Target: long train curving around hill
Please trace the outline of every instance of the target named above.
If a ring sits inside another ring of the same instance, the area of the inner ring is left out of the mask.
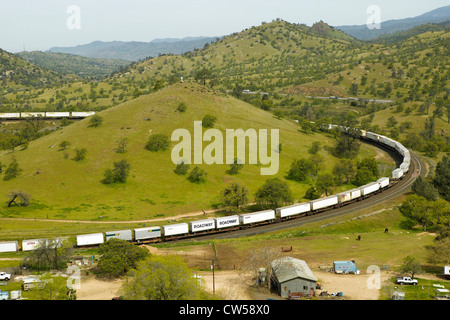
[[[182,223],[159,226],[76,235],[76,242],[78,247],[97,246],[112,238],[119,238],[136,244],[153,243],[176,240],[231,231],[280,222],[284,220],[308,216],[347,205],[354,202],[363,200],[393,186],[410,171],[411,157],[409,150],[400,143],[382,135],[358,129],[360,139],[383,145],[397,153],[402,159],[400,166],[393,171],[391,177],[384,177],[372,183],[328,197],[307,202],[279,208],[272,210],[267,210],[230,216],[220,217]],[[0,242],[0,252],[14,252],[20,250],[25,251],[35,250],[44,241],[48,239],[35,239],[31,240],[23,240],[19,249],[18,241]],[[337,128],[342,131],[348,132],[348,127],[329,125],[323,129],[332,129]],[[51,241],[58,242],[68,238],[57,238]]]
[[[95,114],[96,113],[92,111],[86,112],[78,112],[73,111],[69,112],[28,112],[6,113],[0,113],[0,121],[24,120],[31,118],[46,119],[61,119],[65,118],[70,119],[82,119],[86,118]]]

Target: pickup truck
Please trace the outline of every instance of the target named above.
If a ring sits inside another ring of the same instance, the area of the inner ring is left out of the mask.
[[[396,281],[397,283],[402,285],[404,284],[408,284],[417,285],[418,283],[418,281],[414,279],[413,279],[410,277],[400,277],[402,278],[397,278]]]
[[[6,279],[6,281],[11,279],[11,274],[7,274],[6,272],[0,272],[0,281],[5,281]]]

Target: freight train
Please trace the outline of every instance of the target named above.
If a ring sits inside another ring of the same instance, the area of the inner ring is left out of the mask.
[[[76,235],[76,243],[77,247],[97,246],[113,238],[117,238],[138,244],[147,243],[154,243],[188,238],[197,236],[242,229],[278,222],[289,219],[312,215],[328,210],[340,207],[350,203],[363,200],[392,186],[410,171],[411,157],[409,150],[400,143],[384,136],[363,130],[359,130],[360,139],[379,144],[391,149],[401,156],[402,161],[399,167],[392,171],[392,177],[384,177],[376,181],[363,186],[334,195],[303,203],[278,208],[274,210],[266,210],[250,213],[192,221],[188,223],[182,223],[124,230],[120,230],[88,234]],[[34,250],[46,239],[22,240],[21,250],[25,251]],[[0,242],[0,252],[13,252],[19,250],[18,241]],[[328,125],[325,129],[337,128],[342,131],[346,132],[348,128],[340,126]],[[65,238],[57,238],[55,244]]]
[[[96,113],[92,111],[86,112],[77,112],[73,111],[71,112],[28,112],[6,113],[0,113],[0,120],[23,120],[34,117],[38,118],[47,119],[60,119],[64,118],[73,119],[81,119],[86,118],[95,114]]]

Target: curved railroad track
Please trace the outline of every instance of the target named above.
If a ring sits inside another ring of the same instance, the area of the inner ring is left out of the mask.
[[[411,153],[411,164],[410,169],[407,175],[395,185],[381,192],[361,201],[355,202],[339,208],[329,210],[310,216],[300,216],[292,219],[266,225],[253,227],[248,229],[239,230],[201,236],[189,239],[183,239],[178,241],[200,241],[214,239],[227,239],[251,236],[270,232],[279,231],[296,227],[306,224],[344,215],[375,206],[394,198],[409,191],[412,185],[418,176],[426,174],[426,169],[424,163],[415,154]],[[399,155],[389,149],[377,144],[377,147],[387,152],[397,161],[399,161]]]

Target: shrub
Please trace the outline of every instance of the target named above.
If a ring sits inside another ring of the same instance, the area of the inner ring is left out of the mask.
[[[148,150],[153,152],[164,151],[168,149],[170,145],[170,142],[168,136],[161,134],[155,134],[150,137],[145,147]]]

